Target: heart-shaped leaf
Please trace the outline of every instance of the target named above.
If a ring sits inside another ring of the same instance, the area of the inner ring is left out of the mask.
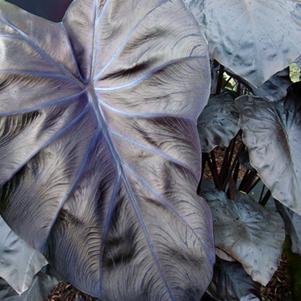
[[[0,277],[4,279],[18,294],[24,293],[32,284],[34,276],[48,263],[44,256],[37,251],[31,248],[12,231],[0,216]]]
[[[230,92],[225,92],[217,96],[211,96],[208,103],[199,117],[198,122],[198,130],[202,148],[202,152],[208,152],[212,151],[215,147],[220,146],[227,147],[232,139],[236,135],[239,130],[238,120],[239,116],[234,101],[234,95]]]
[[[251,297],[255,298],[254,301],[259,300],[253,293],[259,291],[259,285],[252,280],[250,276],[245,272],[242,266],[238,263],[232,263],[226,262],[222,260],[217,260],[214,270],[214,274],[213,279],[208,289],[208,293],[217,301],[231,301],[252,300],[250,299],[246,299]]]
[[[64,279],[90,295],[109,300],[199,300],[211,280],[214,251],[209,207],[196,194],[200,173],[200,148],[196,124],[198,115],[206,104],[210,88],[209,58],[206,43],[198,28],[180,0],[134,0],[122,1],[76,0],[70,6],[62,22],[56,24],[32,15],[12,5],[0,1],[0,80],[0,106],[1,124],[0,147],[0,179],[4,218],[17,233],[37,249],[42,250],[47,247],[51,263]]]
[[[301,54],[301,25],[300,21],[301,11],[301,6],[300,2],[293,0],[277,0],[273,1],[253,0],[230,0],[226,1],[214,0],[184,0],[192,12],[202,28],[205,28],[210,50],[211,56],[233,72],[257,87],[261,85],[277,72],[285,68]]]
[[[301,190],[301,154],[300,150],[301,132],[301,104],[300,100],[301,84],[295,83],[289,91],[285,103],[274,104],[261,98],[248,96],[243,96],[237,99],[237,104],[240,114],[240,125],[243,131],[243,141],[247,146],[249,151],[250,163],[257,171],[263,182],[271,191],[274,198],[300,215],[301,213],[301,204],[300,200]]]
[[[204,194],[211,208],[213,217],[215,242],[216,247],[220,249],[241,263],[247,273],[251,276],[253,280],[265,285],[269,282],[278,267],[279,259],[282,253],[282,245],[285,239],[284,225],[280,215],[263,207],[253,200],[249,195],[237,193],[238,199],[234,201],[227,198],[225,193],[220,191],[212,191]]]

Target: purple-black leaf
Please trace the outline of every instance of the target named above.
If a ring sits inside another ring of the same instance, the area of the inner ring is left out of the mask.
[[[204,201],[197,196],[196,192],[200,174],[200,147],[196,125],[198,115],[206,104],[210,88],[209,60],[206,43],[196,24],[179,0],[138,0],[116,1],[77,0],[72,3],[61,23],[54,23],[30,14],[10,4],[0,2],[0,179],[3,217],[18,234],[38,250],[48,250],[50,262],[64,279],[83,291],[106,300],[199,300],[211,279],[214,254],[210,211]]]

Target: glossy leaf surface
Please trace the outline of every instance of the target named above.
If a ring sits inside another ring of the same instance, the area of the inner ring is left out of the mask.
[[[240,125],[243,131],[243,141],[248,146],[250,161],[251,165],[256,169],[262,180],[271,191],[274,198],[300,215],[301,213],[301,203],[300,199],[301,191],[301,154],[300,150],[301,132],[301,108],[300,95],[301,87],[298,83],[293,85],[289,92],[285,103],[273,104],[260,98],[244,96],[238,99],[237,102],[240,114]]]
[[[0,1],[0,67],[0,113],[1,117],[0,152],[0,177],[3,216],[16,232],[38,250],[48,249],[50,262],[64,279],[86,293],[108,300],[199,300],[210,281],[214,254],[210,213],[206,203],[196,195],[200,172],[200,148],[196,124],[198,115],[206,104],[210,88],[209,62],[206,43],[197,26],[184,7],[182,1],[144,0],[116,1],[77,0],[72,3],[61,23],[55,24],[27,13],[11,5]]]
[[[255,0],[231,0],[227,1],[213,0],[185,0],[201,27],[206,29],[206,33],[212,57],[231,70],[234,74],[238,75],[256,87],[260,86],[277,72],[285,68],[299,56],[301,51],[301,25],[300,21],[301,11],[301,5],[298,1],[290,0],[277,0],[273,1]]]
[[[250,198],[248,195],[238,193],[239,196],[237,200],[233,201],[227,198],[225,192],[215,191],[205,193],[205,197],[208,201],[212,211],[214,227],[215,244],[217,248],[222,250],[241,263],[247,273],[251,276],[253,280],[265,285],[269,282],[274,273],[277,269],[280,257],[282,253],[282,247],[285,237],[284,225],[280,215],[263,207]]]

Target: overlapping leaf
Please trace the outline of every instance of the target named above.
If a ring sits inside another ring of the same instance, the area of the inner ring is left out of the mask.
[[[278,209],[285,222],[286,230],[288,235],[290,236],[292,245],[292,252],[301,255],[301,216],[295,213],[291,210],[284,206],[278,203],[277,206]]]
[[[253,294],[259,291],[259,285],[252,280],[251,277],[247,275],[242,266],[238,263],[232,263],[226,262],[222,260],[218,260],[215,266],[213,280],[209,287],[208,292],[215,300],[220,301],[227,301],[260,300]]]
[[[271,77],[271,78],[258,88],[254,88],[253,91],[256,96],[259,96],[271,101],[277,101],[281,100],[286,97],[287,93],[287,90],[292,83],[291,78],[290,80],[289,68],[284,68],[286,69],[282,70]]]
[[[212,211],[214,226],[215,246],[241,263],[246,271],[252,278],[253,280],[265,285],[269,282],[274,273],[277,269],[280,257],[282,253],[282,247],[285,237],[284,225],[280,215],[263,207],[250,198],[248,195],[240,194],[237,200],[233,201],[227,198],[225,192],[214,191],[203,194],[208,201]]]
[[[0,279],[0,300],[3,301],[46,301],[51,291],[58,283],[54,276],[49,275],[43,271],[40,271],[35,277],[32,284],[28,290],[19,296],[3,279]]]
[[[53,21],[61,21],[62,17],[63,17],[67,7],[73,1],[71,0],[45,0],[41,1],[31,0],[5,0],[13,4],[17,5],[30,12],[37,15]]]
[[[204,201],[196,196],[196,190],[200,175],[200,148],[196,124],[198,115],[206,104],[210,88],[209,62],[206,43],[181,1],[149,0],[108,1],[76,0],[69,8],[62,23],[55,24],[29,14],[11,5],[0,1],[0,112],[1,118],[0,151],[0,179],[3,216],[18,234],[39,250],[47,248],[51,262],[62,277],[86,293],[109,300],[199,300],[210,281],[214,254],[210,214]]]
[[[227,1],[213,0],[185,0],[185,1],[202,28],[206,28],[206,33],[210,48],[211,56],[233,72],[257,87],[261,85],[277,72],[285,68],[301,54],[301,25],[300,21],[301,11],[301,5],[298,1],[290,0],[277,0],[273,1],[253,0],[231,0]]]
[[[0,216],[0,277],[4,279],[18,294],[24,293],[32,284],[34,277],[47,263],[45,257],[37,251],[31,248],[12,231]]]
[[[251,165],[256,169],[265,185],[270,189],[274,198],[300,215],[301,213],[301,204],[300,200],[301,190],[301,155],[300,151],[301,131],[301,117],[300,84],[296,83],[292,87],[289,92],[285,103],[274,104],[257,97],[245,96],[238,99],[237,103],[240,113],[240,125],[243,130],[243,141],[248,147]]]
[[[238,133],[239,129],[238,121],[239,117],[234,101],[234,97],[231,92],[225,92],[217,96],[211,96],[207,105],[199,117],[198,122],[198,129],[203,153],[204,152],[209,152],[213,150],[216,146],[222,146],[227,147],[234,136]]]

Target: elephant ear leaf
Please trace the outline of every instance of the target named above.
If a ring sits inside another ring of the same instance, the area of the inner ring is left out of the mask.
[[[247,146],[249,151],[250,163],[257,171],[262,180],[271,191],[274,198],[300,215],[301,213],[301,204],[300,200],[301,190],[301,156],[299,143],[301,140],[301,106],[300,97],[301,87],[300,82],[292,85],[284,102],[275,104],[258,97],[247,96],[243,96],[237,99],[237,104],[240,115],[240,125],[243,131],[243,141]]]
[[[221,260],[217,260],[214,269],[214,275],[211,283],[208,289],[209,295],[218,301],[236,301],[249,300],[260,301],[254,294],[254,293],[258,294],[260,286],[258,283],[254,282],[250,276],[245,272],[242,266],[238,262],[232,263]],[[251,297],[255,299],[246,299]]]
[[[225,92],[217,96],[211,96],[208,103],[199,117],[198,122],[198,130],[202,148],[202,152],[208,152],[212,151],[215,147],[220,146],[227,147],[236,134],[238,133],[239,129],[238,121],[239,117],[234,101],[234,95],[230,92]]]
[[[90,295],[108,300],[141,300],[158,301],[199,300],[211,280],[214,251],[210,212],[205,202],[196,194],[200,173],[200,148],[196,124],[197,118],[208,99],[210,88],[209,56],[205,40],[181,1],[153,0],[104,1],[94,0],[76,0],[69,7],[62,23],[54,23],[32,15],[8,3],[0,2],[0,90],[1,133],[0,138],[0,180],[3,217],[18,234],[38,250],[47,250],[50,262],[63,279]]]
[[[259,87],[273,75],[277,72],[285,68],[301,54],[301,29],[300,24],[301,6],[298,1],[288,0],[269,1],[255,0],[231,0],[227,1],[213,0],[202,0],[196,1],[190,0],[186,0],[187,5],[191,10],[201,27],[206,29],[206,34],[209,44],[211,56],[234,73],[245,79],[254,86]]]
[[[247,273],[251,276],[253,280],[265,285],[269,282],[278,266],[279,259],[282,253],[282,245],[285,239],[285,234],[284,225],[280,215],[263,207],[256,202],[248,195],[237,193],[238,197],[235,201],[227,198],[225,193],[220,191],[213,191],[204,193],[204,196],[207,200],[212,211],[214,227],[215,243],[216,248],[220,249],[233,258],[240,262]]]
[[[43,255],[30,247],[13,232],[0,216],[0,277],[4,279],[18,294],[24,293],[32,284],[34,277],[47,263],[47,261]]]

